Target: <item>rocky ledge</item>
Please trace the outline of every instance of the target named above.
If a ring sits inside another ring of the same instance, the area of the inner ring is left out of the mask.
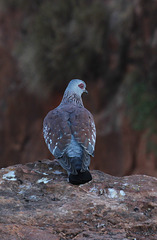
[[[157,239],[157,178],[142,175],[138,175],[123,177],[114,177],[96,170],[91,171],[93,177],[92,181],[86,184],[78,186],[71,185],[67,181],[67,175],[58,164],[57,161],[44,160],[38,162],[13,166],[0,170],[0,240],[55,240],[71,239],[80,240],[89,239],[104,240],[114,239],[119,240],[134,239]]]

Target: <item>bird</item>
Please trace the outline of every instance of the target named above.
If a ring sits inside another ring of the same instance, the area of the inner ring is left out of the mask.
[[[89,170],[90,160],[91,156],[94,157],[95,146],[96,140],[96,129],[94,119],[92,114],[84,107],[82,99],[82,93],[89,93],[86,89],[86,84],[83,80],[77,79],[72,79],[69,83],[64,93],[63,97],[59,106],[49,112],[44,119],[43,124],[43,135],[46,143],[49,150],[52,154],[58,161],[62,168],[66,169],[69,179],[69,183],[76,185],[83,184],[88,182],[92,180],[91,174]]]

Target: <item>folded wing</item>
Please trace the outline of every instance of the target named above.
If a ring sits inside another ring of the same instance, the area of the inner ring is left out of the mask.
[[[60,111],[56,108],[48,113],[44,120],[43,125],[43,129],[44,137],[46,144],[47,144],[50,151],[54,156],[56,158],[61,158],[66,150],[67,146],[70,144],[71,138],[71,132],[70,127],[68,123],[68,114],[62,111]]]
[[[72,112],[70,116],[71,128],[72,134],[73,134],[77,142],[81,144],[81,145],[89,155],[94,156],[95,143],[96,139],[96,130],[94,120],[92,115],[87,109],[83,108],[77,108],[73,114]]]

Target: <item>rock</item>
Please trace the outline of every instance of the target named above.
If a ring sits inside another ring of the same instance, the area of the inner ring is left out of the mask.
[[[157,239],[157,178],[143,175],[136,175],[127,177],[115,177],[96,170],[90,171],[93,177],[92,181],[86,184],[78,186],[71,185],[67,181],[67,175],[59,165],[57,161],[44,160],[33,163],[29,163],[25,165],[16,165],[0,170],[0,204],[1,208],[0,213],[0,240],[17,240],[21,239],[30,240],[47,240],[52,239],[56,240],[73,239],[77,240],[92,239],[103,239],[107,240],[112,239],[127,239]]]
[[[120,176],[131,174],[137,164],[135,161],[134,153],[137,151],[137,141],[139,140],[138,135],[135,131],[132,130],[130,125],[129,120],[126,116],[125,111],[126,106],[125,105],[125,93],[126,95],[125,85],[122,85],[119,89],[117,93],[108,106],[100,113],[95,116],[95,120],[97,132],[96,147],[95,155],[94,160],[91,165],[93,169],[97,169],[108,173],[113,175]],[[110,161],[107,160],[110,159]]]
[[[153,176],[157,178],[156,157],[155,151],[157,143],[157,137],[155,133],[150,136],[150,129],[137,131],[131,127],[130,121],[126,113],[127,107],[125,103],[125,96],[127,93],[126,88],[126,84],[122,84],[115,96],[112,100],[108,106],[95,116],[96,129],[97,129],[96,147],[94,159],[91,163],[91,168],[103,171],[109,174],[117,176],[121,176],[133,174],[144,174]],[[107,160],[110,159],[110,161]]]

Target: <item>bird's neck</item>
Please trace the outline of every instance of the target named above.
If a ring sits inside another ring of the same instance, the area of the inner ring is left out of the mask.
[[[65,92],[63,96],[63,98],[61,104],[64,103],[64,104],[69,103],[79,106],[83,106],[82,107],[84,106],[83,103],[81,96],[80,96],[75,93]]]

